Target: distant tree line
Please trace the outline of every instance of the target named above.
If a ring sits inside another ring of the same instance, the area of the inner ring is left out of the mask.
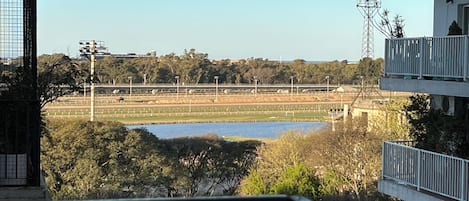
[[[292,76],[295,84],[323,84],[327,82],[327,76],[331,84],[359,84],[363,81],[365,85],[377,84],[379,79],[383,72],[383,66],[384,60],[380,58],[373,60],[365,57],[356,64],[350,64],[347,60],[318,63],[310,63],[301,58],[290,62],[271,61],[261,58],[251,58],[232,61],[228,59],[214,61],[208,60],[208,54],[197,52],[193,49],[184,51],[183,55],[170,54],[154,57],[125,59],[112,57],[105,57],[96,61],[95,82],[110,84],[116,84],[129,83],[129,77],[134,83],[157,84],[175,84],[177,75],[181,84],[215,83],[215,76],[218,76],[220,84],[249,84],[257,80],[259,84],[290,84]],[[53,101],[63,95],[68,94],[79,89],[84,82],[90,83],[90,65],[87,59],[73,59],[63,54],[40,55],[37,62],[38,75],[38,91],[42,107],[46,104]],[[20,86],[15,82],[22,77],[15,74],[21,75],[15,58],[10,64],[0,63],[0,82],[12,86]]]
[[[298,59],[288,62],[271,61],[263,58],[250,58],[233,61],[228,59],[213,61],[209,60],[208,54],[186,49],[182,55],[170,54],[147,58],[123,58],[107,57],[97,60],[95,76],[100,83],[113,84],[129,83],[129,77],[135,83],[143,83],[150,84],[163,83],[167,84],[176,82],[175,76],[179,76],[179,83],[187,84],[214,83],[217,75],[221,84],[234,84],[253,83],[256,78],[259,84],[289,84],[293,75],[294,83],[305,84],[321,84],[326,83],[326,76],[330,77],[330,83],[339,84],[360,84],[362,79],[371,84],[376,84],[383,71],[383,59],[372,60],[368,58],[363,59],[357,64],[350,64],[347,60],[318,63],[309,63],[303,59]],[[82,83],[89,78],[89,61],[72,59],[62,54],[44,55],[39,57],[39,68],[49,68],[58,65],[71,65],[62,61],[66,60],[77,65],[75,69],[79,75],[73,76],[77,83]]]
[[[335,61],[316,64],[309,63],[302,59],[297,59],[291,62],[270,61],[262,58],[252,58],[233,61],[227,59],[216,61],[209,61],[208,54],[197,52],[193,49],[186,51],[182,55],[170,54],[161,56],[157,58],[148,58],[122,59],[111,57],[107,57],[97,62],[97,76],[100,82],[112,84],[129,82],[128,78],[131,77],[135,83],[176,83],[175,76],[179,76],[180,83],[190,84],[209,83],[214,83],[214,76],[219,76],[219,83],[233,84],[252,83],[255,75],[260,84],[281,84],[290,83],[292,75],[295,83],[306,84],[318,84],[326,82],[325,76],[329,76],[331,83],[346,84],[360,83],[361,76],[368,78],[375,83],[381,74],[383,66],[383,60],[379,59],[372,61],[365,59],[358,64],[349,64],[347,60],[341,61]],[[81,62],[81,66],[84,72],[89,68],[87,62]]]

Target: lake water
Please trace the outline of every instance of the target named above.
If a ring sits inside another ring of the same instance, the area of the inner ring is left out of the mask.
[[[203,134],[212,133],[222,136],[236,136],[260,138],[276,138],[288,131],[293,130],[305,133],[316,130],[327,125],[327,123],[321,122],[239,122],[235,123],[196,123],[174,124],[160,124],[144,125],[126,126],[129,128],[145,128],[150,132],[161,138],[174,138],[179,137],[203,135]]]

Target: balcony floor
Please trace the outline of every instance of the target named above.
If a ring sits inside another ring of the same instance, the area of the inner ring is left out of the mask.
[[[382,77],[380,83],[380,89],[385,90],[406,92],[425,93],[439,95],[461,97],[469,97],[469,82],[448,81],[426,80],[411,79],[397,78],[390,78]]]
[[[452,200],[448,198],[444,198],[440,196],[435,194],[418,191],[413,187],[407,186],[399,183],[392,180],[384,180],[382,179],[378,181],[378,191],[387,195],[388,195],[392,196],[401,200],[424,201],[441,201]]]

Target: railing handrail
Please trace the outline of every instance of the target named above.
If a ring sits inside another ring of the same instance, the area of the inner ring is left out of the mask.
[[[383,143],[383,164],[382,179],[391,179],[407,185],[416,187],[419,192],[421,189],[453,199],[460,200],[467,200],[469,197],[467,186],[469,171],[469,160],[408,146],[401,143],[407,143],[410,141],[389,141]],[[441,165],[445,166],[445,170],[437,169]],[[448,178],[448,171],[450,175],[453,178]]]
[[[404,76],[405,79],[415,79],[458,80],[462,79],[467,82],[469,71],[469,35],[457,35],[455,36],[423,37],[407,38],[386,39],[385,56],[385,76]]]
[[[415,142],[417,141],[405,140],[401,140],[397,141],[385,141],[384,143],[392,144],[403,147],[409,149],[422,152],[425,153],[435,155],[442,157],[448,158],[450,159],[461,160],[464,162],[469,163],[469,160],[453,156],[440,153],[426,150],[413,147],[402,144],[403,143],[411,142]]]
[[[413,37],[397,38],[388,38],[384,40],[410,40],[427,39],[432,39],[432,38],[436,39],[453,38],[463,38],[469,35],[451,35],[447,36],[429,36],[417,37]]]

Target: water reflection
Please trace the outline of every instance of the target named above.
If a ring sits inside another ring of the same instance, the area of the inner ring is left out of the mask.
[[[209,133],[214,133],[220,136],[236,136],[258,138],[276,138],[283,133],[292,130],[298,131],[304,133],[314,130],[316,130],[326,125],[324,122],[237,122],[235,123],[196,123],[174,124],[164,124],[146,125],[128,126],[128,128],[138,128],[142,127],[145,128],[160,138],[171,138],[201,135]]]

